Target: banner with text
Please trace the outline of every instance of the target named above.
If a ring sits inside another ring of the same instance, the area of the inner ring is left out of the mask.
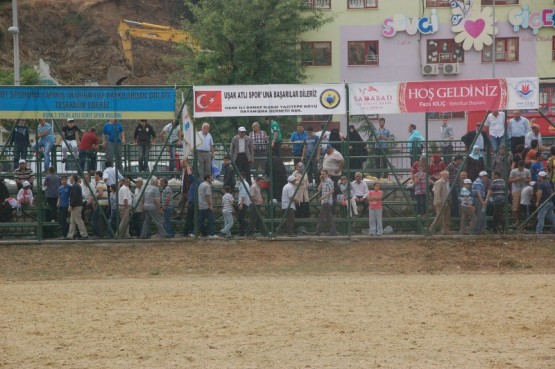
[[[206,117],[236,117],[240,116],[291,115],[312,115],[345,114],[346,110],[345,85],[341,84],[329,84],[325,85],[251,85],[229,86],[194,86],[194,114],[195,118]]]
[[[349,114],[354,115],[436,112],[434,113],[462,111],[538,109],[539,105],[539,78],[507,78],[503,79],[455,80],[404,82],[380,83],[361,83],[349,84]]]
[[[0,118],[9,119],[65,119],[69,118],[78,119],[164,119],[175,120],[175,90],[170,87],[143,88],[139,87],[78,87],[6,86],[0,86]]]

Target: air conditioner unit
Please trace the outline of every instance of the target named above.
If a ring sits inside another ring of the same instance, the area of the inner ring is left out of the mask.
[[[435,75],[439,74],[439,65],[437,64],[424,64],[422,67],[422,75]]]
[[[446,75],[450,75],[459,74],[460,72],[460,68],[459,63],[448,63],[443,65],[443,74]]]

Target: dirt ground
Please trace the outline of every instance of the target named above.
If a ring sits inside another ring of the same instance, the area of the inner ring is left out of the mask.
[[[187,241],[96,244],[92,241],[76,244],[0,245],[0,368],[408,368],[554,368],[555,362],[555,241],[554,237],[530,238],[414,238],[327,240]]]

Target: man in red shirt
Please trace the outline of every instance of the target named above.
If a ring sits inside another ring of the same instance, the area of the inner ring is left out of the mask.
[[[96,130],[93,126],[90,130],[84,133],[80,141],[79,150],[79,163],[81,168],[85,173],[85,164],[89,161],[88,170],[90,172],[95,172],[97,168],[97,152],[99,140],[96,134]]]

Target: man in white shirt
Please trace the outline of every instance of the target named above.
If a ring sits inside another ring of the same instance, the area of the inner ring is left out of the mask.
[[[548,150],[548,148],[543,146],[542,143],[542,137],[540,132],[540,128],[538,124],[532,124],[530,133],[528,132],[525,138],[525,148],[530,150],[531,146],[531,141],[534,140],[538,140],[538,150],[540,151],[544,151]]]
[[[115,184],[119,181],[123,179],[123,177],[119,171],[117,173],[117,181],[116,178],[116,170],[111,160],[107,160],[106,159],[105,164],[106,169],[104,170],[102,178],[104,179],[106,184],[108,188],[113,184]]]
[[[123,181],[123,183],[119,190],[118,195],[118,206],[119,210],[120,222],[118,229],[118,237],[123,238],[130,238],[129,228],[130,218],[130,209],[132,205],[133,201],[133,196],[129,188],[130,180],[127,176]]]
[[[369,192],[367,183],[363,181],[363,177],[361,172],[355,172],[355,180],[351,182],[351,188],[352,194],[355,198],[357,205],[362,205],[362,211],[361,216],[368,215],[368,192]]]
[[[485,122],[485,126],[489,127],[489,137],[493,152],[497,152],[498,147],[502,144],[504,139],[505,133],[505,126],[506,122],[505,117],[505,113],[496,110],[489,114]]]
[[[206,175],[212,174],[212,160],[214,157],[214,145],[212,137],[210,133],[210,124],[205,122],[202,126],[201,130],[198,132],[197,137],[201,142],[197,142],[198,166],[199,178],[204,179]]]
[[[239,237],[245,237],[248,226],[247,218],[249,209],[251,205],[251,201],[249,193],[250,186],[246,180],[247,173],[241,172],[241,176],[239,177],[239,181],[238,185],[239,191],[238,208],[237,217],[239,224]]]
[[[176,151],[176,147],[181,146],[182,136],[182,132],[181,125],[177,124],[177,122],[170,122],[163,128],[160,134],[162,143],[164,143],[167,135],[169,135],[169,139],[167,140],[167,144],[170,158],[169,165],[169,170],[174,171],[176,167],[176,161],[175,157]]]
[[[286,230],[287,236],[293,236],[294,226],[294,222],[296,207],[295,199],[294,198],[296,177],[292,175],[288,177],[288,182],[283,188],[282,193],[282,197],[281,206],[282,210],[286,212],[285,224],[284,225]]]
[[[511,148],[511,152],[515,153],[516,147],[520,144],[525,145],[525,139],[526,135],[530,132],[530,123],[527,118],[522,116],[519,110],[515,110],[514,113],[514,117],[509,121],[508,132],[508,137],[510,137]]]

